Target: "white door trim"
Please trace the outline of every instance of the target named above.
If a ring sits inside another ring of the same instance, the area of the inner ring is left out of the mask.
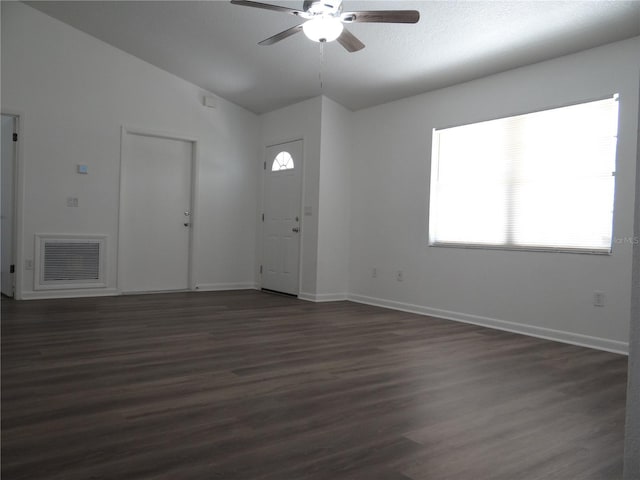
[[[198,167],[199,169],[198,152],[198,138],[192,136],[179,133],[133,127],[122,125],[121,129],[120,152],[119,175],[119,190],[117,248],[116,247],[117,281],[117,292],[122,295],[122,287],[123,283],[122,272],[123,270],[122,265],[123,259],[120,253],[123,227],[123,218],[121,211],[124,202],[123,177],[124,146],[126,135],[135,135],[174,140],[184,141],[192,144],[191,173],[191,227],[189,239],[188,266],[188,290],[195,290],[196,283],[194,273],[195,251],[195,242],[198,226],[197,211],[198,213],[197,202],[198,195],[197,189]]]
[[[15,130],[18,135],[18,141],[15,146],[14,161],[14,177],[13,181],[14,191],[14,199],[13,242],[13,258],[15,263],[14,290],[14,299],[23,300],[23,271],[24,265],[23,230],[24,218],[23,214],[24,208],[24,183],[25,185],[23,151],[24,139],[24,114],[18,110],[8,109],[2,109],[0,113],[3,115],[15,117]]]
[[[263,148],[261,165],[263,166],[261,178],[261,211],[264,215],[266,205],[265,200],[266,191],[265,190],[265,184],[268,165],[267,154],[267,149],[281,145],[299,141],[303,143],[301,149],[302,153],[300,175],[299,221],[300,229],[298,239],[298,283],[297,288],[299,297],[301,291],[303,267],[303,263],[304,235],[304,209],[305,187],[305,142],[304,137],[296,137],[289,139],[271,142],[267,142]],[[260,265],[264,267],[265,261],[264,254],[264,234],[265,222],[260,220],[260,240],[259,244],[260,248]],[[263,288],[263,275],[259,272],[259,289]]]

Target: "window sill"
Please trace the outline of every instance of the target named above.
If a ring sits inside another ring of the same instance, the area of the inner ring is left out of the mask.
[[[477,244],[448,243],[444,242],[428,243],[428,247],[451,248],[465,249],[488,250],[517,251],[532,252],[565,253],[574,254],[599,255],[610,256],[613,254],[612,250],[600,250],[592,249],[570,248],[546,247],[525,246],[503,245]]]

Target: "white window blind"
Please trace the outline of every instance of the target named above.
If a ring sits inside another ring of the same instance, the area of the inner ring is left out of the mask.
[[[438,245],[583,251],[606,253],[611,252],[618,114],[617,95],[608,99],[450,128],[433,130],[433,140],[429,232],[430,245]]]

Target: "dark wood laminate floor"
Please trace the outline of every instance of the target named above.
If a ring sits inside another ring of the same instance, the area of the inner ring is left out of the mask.
[[[221,293],[189,293],[48,301],[2,302],[2,478],[38,480],[112,479],[411,480],[615,480],[621,477],[627,357],[458,323],[345,302],[318,304],[250,291]]]

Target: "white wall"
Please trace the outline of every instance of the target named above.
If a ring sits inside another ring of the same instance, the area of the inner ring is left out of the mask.
[[[631,319],[629,339],[629,351],[625,434],[624,467],[623,480],[637,480],[640,476],[640,244],[636,243],[633,249],[633,269],[631,291],[632,300],[631,311]],[[640,241],[640,188],[637,188],[635,198],[635,211],[634,238]],[[640,185],[640,146],[638,144],[636,168],[636,186]],[[640,111],[637,119],[640,124]],[[640,125],[637,133],[640,138]]]
[[[195,280],[202,289],[249,287],[255,284],[255,216],[258,181],[255,160],[259,154],[259,120],[257,116],[221,99],[216,110],[202,107],[203,91],[195,86],[18,2],[2,2],[2,109],[21,113],[24,211],[23,245],[24,257],[18,259],[18,268],[22,268],[26,259],[33,259],[34,233],[108,234],[108,290],[116,289],[116,252],[119,194],[120,132],[121,125],[182,134],[199,138],[199,168],[195,248]],[[33,296],[33,271],[22,271],[21,293],[26,297]],[[79,197],[79,208],[66,207],[66,196]],[[89,175],[76,175],[75,168],[80,163],[88,165]]]
[[[322,96],[321,146],[319,192],[318,262],[317,285],[315,300],[322,301],[346,299],[348,294],[349,264],[350,198],[350,166],[352,155],[351,129],[353,113],[330,99]]]
[[[497,251],[427,247],[427,237],[431,134],[432,128],[468,123],[600,98],[616,92],[620,93],[620,112],[614,234],[616,238],[630,238],[633,234],[634,192],[638,112],[638,74],[640,62],[640,36],[630,40],[533,65],[445,89],[359,111],[354,114],[353,141],[355,146],[351,177],[350,293],[353,300],[390,306],[621,351],[627,349],[629,316],[632,248],[630,244],[616,244],[612,256],[551,253]],[[592,294],[597,289],[606,294],[606,307],[592,307]],[[404,280],[399,283],[395,277],[396,270],[403,270]],[[372,278],[372,268],[378,268],[378,278]]]
[[[306,208],[311,208],[311,215],[303,214],[301,218],[301,257],[300,298],[315,299],[317,284],[319,183],[319,173],[321,142],[321,131],[322,97],[316,97],[260,116],[262,127],[262,154],[256,167],[261,173],[264,159],[264,149],[268,146],[299,139],[303,139],[303,186],[301,212]],[[259,234],[256,244],[256,254],[259,264],[262,258],[262,238]],[[262,212],[262,188],[260,188],[259,198],[260,206],[257,213]],[[258,232],[261,232],[261,223],[258,219]]]

